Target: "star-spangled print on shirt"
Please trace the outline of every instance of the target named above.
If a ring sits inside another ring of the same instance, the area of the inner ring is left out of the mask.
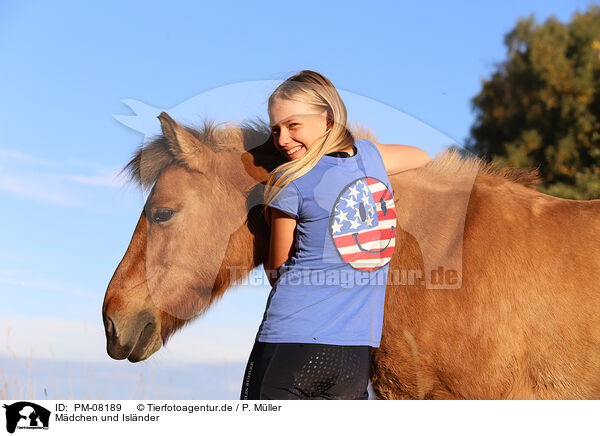
[[[343,260],[356,269],[370,271],[385,265],[390,261],[394,250],[396,219],[395,208],[392,195],[384,183],[377,179],[370,177],[365,177],[356,180],[345,187],[339,196],[335,204],[330,225],[330,232],[339,253]]]
[[[367,186],[367,185],[362,179],[357,181],[349,187],[345,195],[341,196],[336,207],[335,221],[332,225],[332,230],[333,236],[353,230],[359,231],[373,226],[378,224],[376,210],[376,206]]]

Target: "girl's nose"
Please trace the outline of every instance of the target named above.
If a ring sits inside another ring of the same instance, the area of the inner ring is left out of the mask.
[[[285,131],[282,129],[279,134],[279,143],[282,145],[286,144],[290,141],[290,137],[289,132]]]

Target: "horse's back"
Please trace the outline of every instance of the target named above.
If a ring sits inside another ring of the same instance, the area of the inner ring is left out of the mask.
[[[559,199],[513,184],[507,188],[479,182],[473,186],[465,216],[462,257],[462,288],[445,291],[388,285],[382,345],[374,354],[374,388],[385,398],[600,398],[600,288],[597,284],[600,276],[600,201],[581,202]],[[391,268],[406,269],[411,247],[403,240],[391,261]]]

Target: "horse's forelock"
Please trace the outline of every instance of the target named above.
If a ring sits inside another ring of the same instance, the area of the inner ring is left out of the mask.
[[[260,119],[256,121],[246,121],[240,124],[230,123],[220,127],[214,120],[205,120],[199,128],[189,127],[183,127],[197,139],[198,148],[193,155],[175,155],[170,148],[167,140],[164,135],[157,135],[139,147],[134,153],[131,159],[120,172],[127,174],[129,180],[135,183],[143,189],[151,189],[163,169],[175,163],[194,169],[194,161],[200,153],[211,151],[217,154],[229,151],[244,151],[260,145],[266,141],[270,133],[270,128]]]

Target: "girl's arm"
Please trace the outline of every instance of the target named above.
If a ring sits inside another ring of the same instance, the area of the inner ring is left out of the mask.
[[[427,152],[416,147],[406,145],[394,144],[382,144],[372,141],[378,149],[383,159],[386,170],[390,175],[396,173],[423,166],[428,163],[431,159]]]
[[[296,219],[277,209],[269,207],[270,224],[271,230],[269,255],[267,260],[264,265],[267,276],[272,287],[277,279],[277,271],[281,266],[290,256],[292,251],[294,239],[294,232],[297,224]]]

